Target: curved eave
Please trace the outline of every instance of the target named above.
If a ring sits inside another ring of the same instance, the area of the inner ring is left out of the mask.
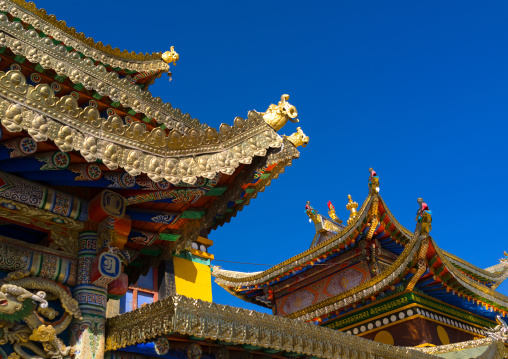
[[[158,337],[171,334],[186,335],[235,344],[255,346],[295,354],[327,359],[357,356],[383,358],[433,358],[433,356],[409,348],[392,346],[351,335],[335,330],[295,321],[280,317],[239,308],[178,296],[172,296],[145,306],[137,310],[116,316],[107,320],[106,351],[114,351],[128,346],[151,341]]]
[[[448,271],[458,283],[461,286],[455,290],[459,292],[465,292],[470,291],[484,302],[489,303],[505,311],[508,311],[508,297],[500,293],[473,280],[456,267],[447,256],[444,251],[440,249],[432,238],[430,239],[438,257]]]
[[[42,30],[47,34],[60,41],[66,40],[65,43],[76,42],[84,47],[100,52],[98,60],[102,61],[109,57],[130,63],[137,62],[150,62],[158,64],[162,68],[166,65],[162,60],[161,52],[149,54],[130,52],[126,50],[121,51],[119,48],[114,48],[110,45],[104,45],[101,41],[96,42],[92,37],[86,37],[84,33],[78,32],[72,27],[68,27],[65,21],[56,19],[55,15],[49,15],[46,10],[37,8],[33,2],[27,2],[23,0],[8,0],[0,10],[7,12],[27,23],[31,24],[34,28]]]
[[[70,96],[56,98],[47,84],[43,89],[49,92],[49,96],[42,95],[40,85],[35,87],[26,84],[23,74],[18,71],[10,71],[6,74],[0,71],[0,113],[1,123],[8,132],[15,133],[26,131],[36,142],[50,140],[63,152],[78,151],[89,162],[100,160],[110,169],[122,168],[134,177],[144,172],[154,183],[165,179],[169,182],[175,184],[182,182],[193,184],[198,177],[212,178],[218,173],[232,174],[239,165],[251,163],[255,156],[266,157],[268,149],[281,147],[284,141],[272,128],[265,123],[261,114],[251,111],[247,120],[235,119],[235,126],[224,126],[219,133],[198,135],[196,132],[183,136],[173,133],[166,137],[164,131],[157,128],[151,131],[144,131],[141,123],[137,122],[127,125],[121,125],[113,115],[104,120],[95,108],[87,107],[83,109],[77,106],[77,101]],[[21,121],[13,117],[13,113],[20,114]],[[16,87],[11,81],[20,82]],[[138,166],[132,165],[135,160]],[[40,121],[47,127],[41,126]]]
[[[228,286],[232,288],[244,289],[248,286],[264,285],[277,280],[276,278],[284,275],[292,269],[306,264],[310,261],[314,260],[321,255],[342,244],[351,239],[355,238],[362,228],[369,220],[370,207],[374,198],[379,198],[382,205],[391,222],[406,238],[409,244],[413,236],[409,236],[405,233],[409,232],[396,221],[383,200],[377,195],[374,197],[369,195],[363,204],[356,219],[351,224],[344,228],[341,232],[320,244],[311,248],[306,251],[262,272],[252,274],[216,269],[211,274],[216,277],[215,281],[223,287]],[[329,301],[316,304],[319,308],[321,305],[326,306]],[[330,300],[339,300],[344,297],[340,295]],[[369,282],[367,286],[377,282],[374,280]],[[391,273],[385,273],[388,278]],[[243,299],[241,294],[236,295]],[[297,313],[294,317],[299,317]],[[389,267],[395,270],[395,267]],[[407,246],[405,252],[408,250]]]
[[[508,264],[503,263],[499,263],[498,265],[488,268],[491,270],[482,269],[446,251],[442,250],[442,252],[450,261],[453,264],[460,270],[465,270],[478,277],[485,282],[492,282],[495,287],[499,286],[502,282],[508,278]]]
[[[343,242],[357,230],[366,217],[373,197],[369,195],[363,204],[356,219],[341,232],[320,244],[313,247],[289,259],[262,272],[254,274],[216,269],[211,274],[216,277],[215,282],[237,287],[263,284],[295,267],[301,266],[328,251]]]
[[[100,61],[88,56],[81,57],[77,51],[70,51],[62,44],[45,41],[49,38],[40,37],[30,29],[15,25],[20,23],[4,18],[0,23],[0,46],[8,48],[13,54],[27,59],[31,63],[40,65],[43,69],[52,70],[59,76],[67,78],[75,84],[79,84],[88,90],[94,90],[101,96],[106,96],[125,107],[130,108],[138,113],[143,113],[147,117],[169,128],[174,128],[183,133],[193,129],[202,134],[209,127],[177,108],[173,108],[170,103],[164,103],[159,97],[154,98],[149,91],[144,91],[126,78],[120,78],[118,73],[114,71],[108,71]],[[148,67],[147,71],[159,72],[168,68],[161,69]]]
[[[224,289],[230,294],[240,299],[253,304],[261,306],[266,308],[271,309],[271,306],[267,305],[265,302],[256,300],[255,297],[257,296],[251,297],[250,297],[244,294],[242,294],[236,291],[232,288],[224,284],[218,283],[218,285]],[[264,293],[260,292],[259,294],[261,295]]]
[[[231,212],[226,212],[221,218],[217,218],[212,228],[210,229],[217,229],[218,227],[230,222],[232,218],[236,217],[239,211],[243,210],[244,206],[249,205],[251,200],[257,197],[258,193],[263,192],[270,185],[272,180],[278,178],[281,173],[284,173],[286,167],[292,166],[292,160],[299,158],[300,153],[294,145],[286,139],[284,137],[282,146],[278,148],[273,148],[269,150],[265,160],[262,165],[269,166],[277,164],[271,171],[269,177],[264,179],[249,193],[245,193],[245,195],[242,199],[242,203],[234,206]]]

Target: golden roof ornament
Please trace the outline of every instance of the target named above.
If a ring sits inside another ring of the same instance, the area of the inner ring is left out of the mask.
[[[306,147],[309,141],[309,137],[305,135],[301,128],[302,127],[297,127],[297,132],[296,132],[289,136],[283,136],[285,137],[296,147],[303,146],[301,147]]]
[[[500,259],[500,262],[508,264],[508,254],[505,250],[503,253],[505,257],[505,258]]]
[[[307,201],[305,208],[306,208],[306,213],[309,217],[310,218],[309,220],[310,222],[314,222],[315,224],[320,223],[320,219],[317,210],[316,210],[310,205],[310,201]]]
[[[342,223],[342,219],[341,221],[337,215],[336,216],[335,208],[331,202],[332,201],[328,201],[328,207],[329,209],[328,213],[331,219],[340,224]]]
[[[432,229],[432,216],[431,211],[428,206],[423,200],[422,198],[418,198],[417,201],[420,207],[419,208],[416,215],[417,227],[421,225],[420,233],[423,235],[428,235]]]
[[[296,108],[292,105],[287,102],[290,96],[284,93],[281,97],[281,101],[277,105],[271,104],[263,115],[263,118],[268,125],[269,125],[276,131],[280,130],[287,122],[289,120],[295,123],[300,122],[296,118],[298,115]]]
[[[179,54],[174,50],[174,46],[170,46],[170,51],[167,51],[162,54],[162,58],[164,62],[168,63],[168,64],[172,62],[174,66],[175,65],[176,67],[176,63],[179,59]]]
[[[379,178],[373,168],[369,168],[370,175],[369,180],[369,190],[371,194],[376,193],[378,193],[380,189],[379,186]]]
[[[358,214],[357,209],[358,208],[358,204],[357,202],[353,202],[352,198],[350,194],[348,194],[348,199],[349,201],[347,205],[346,204],[346,209],[350,211],[350,215],[348,221],[347,219],[347,224],[350,225],[354,220]]]

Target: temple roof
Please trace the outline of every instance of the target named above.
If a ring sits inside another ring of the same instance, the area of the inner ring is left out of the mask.
[[[270,352],[276,352],[290,356],[305,354],[315,357],[328,358],[373,356],[387,358],[433,358],[434,356],[409,348],[391,346],[350,335],[329,329],[257,312],[179,296],[172,296],[139,309],[107,319],[106,351],[118,350],[127,346],[145,342],[160,336],[176,334],[229,343],[229,345],[243,345],[258,346]]]
[[[315,319],[362,301],[369,302],[371,297],[376,296],[390,286],[399,285],[402,278],[407,279],[411,285],[429,295],[464,309],[493,319],[496,311],[508,312],[508,297],[494,290],[508,275],[508,262],[504,260],[490,271],[483,270],[440,249],[435,240],[417,231],[413,233],[399,224],[377,191],[371,191],[355,218],[338,233],[303,252],[285,261],[262,272],[250,273],[237,272],[214,268],[213,274],[217,283],[235,296],[262,306],[271,306],[266,298],[266,288],[309,270],[355,248],[361,240],[371,236],[372,240],[378,241],[382,249],[390,251],[397,256],[395,261],[365,283],[290,314],[287,316],[307,321]],[[427,261],[426,269],[418,267],[415,255],[421,256]],[[373,223],[378,223],[375,228],[371,227]],[[490,312],[491,307],[496,310]]]
[[[107,62],[112,60],[121,61],[126,64],[140,68],[148,65],[153,67],[159,66],[161,70],[168,70],[168,66],[162,62],[162,53],[142,54],[114,48],[110,45],[104,45],[101,41],[96,42],[93,38],[87,37],[81,32],[77,32],[75,28],[68,26],[65,21],[56,19],[55,15],[47,14],[46,10],[37,8],[33,2],[29,2],[22,0],[10,0],[10,3],[6,2],[2,3],[1,11],[8,12],[25,22],[30,23],[36,28],[39,28],[47,34],[61,41],[66,40],[67,45],[75,45],[75,49],[84,53],[95,50],[101,53],[97,59],[104,62]],[[117,65],[120,63],[114,62],[110,65]],[[113,66],[117,68],[123,66]]]
[[[8,0],[0,3],[0,168],[0,224],[3,236],[48,246],[75,254],[78,234],[90,217],[87,206],[102,193],[117,193],[125,202],[125,216],[121,225],[126,242],[123,255],[128,263],[126,271],[134,282],[138,275],[173,252],[190,248],[192,241],[229,221],[276,178],[300,155],[297,146],[307,145],[308,139],[299,127],[290,137],[276,133],[289,121],[298,122],[296,108],[288,103],[289,95],[283,95],[280,102],[271,106],[264,112],[249,111],[245,119],[236,116],[231,125],[222,124],[218,130],[211,128],[152,95],[147,89],[152,80],[170,68],[164,61],[175,61],[178,56],[175,52],[149,55],[137,55],[119,51],[86,38],[31,3]]]

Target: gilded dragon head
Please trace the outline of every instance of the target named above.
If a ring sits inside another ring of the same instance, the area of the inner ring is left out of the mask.
[[[264,120],[276,131],[280,130],[287,122],[289,120],[295,123],[300,121],[296,118],[298,114],[296,107],[287,102],[290,96],[284,93],[281,97],[281,101],[277,105],[273,104],[269,106],[269,107],[263,115]]]

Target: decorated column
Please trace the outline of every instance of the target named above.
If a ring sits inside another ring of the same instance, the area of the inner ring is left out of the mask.
[[[71,344],[75,347],[75,359],[104,358],[105,328],[108,286],[112,282],[120,277],[122,267],[119,258],[113,253],[109,251],[109,243],[102,243],[102,240],[98,240],[98,234],[96,230],[81,232],[78,241],[78,263],[77,284],[74,289],[73,296],[78,301],[82,316],[82,320],[75,320],[71,327]],[[99,228],[98,224],[110,218],[122,218],[125,213],[125,207],[123,197],[111,191],[104,191],[89,203],[89,228]]]
[[[105,333],[105,314],[107,303],[107,294],[105,286],[98,286],[91,283],[92,264],[96,257],[97,247],[97,232],[93,231],[81,232],[78,242],[78,263],[77,284],[74,289],[73,296],[78,302],[82,315],[82,320],[75,320],[71,326],[71,344],[75,350],[75,358],[79,359],[92,358],[103,358],[105,341],[104,337]]]

